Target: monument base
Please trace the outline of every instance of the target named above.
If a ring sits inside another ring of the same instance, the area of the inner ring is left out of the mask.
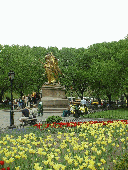
[[[43,103],[44,113],[47,112],[51,113],[54,112],[58,113],[61,112],[62,114],[63,110],[67,110],[68,109],[69,101],[70,100],[66,99],[65,92],[65,88],[62,86],[57,84],[55,85],[43,85],[42,88],[42,96],[41,100]]]

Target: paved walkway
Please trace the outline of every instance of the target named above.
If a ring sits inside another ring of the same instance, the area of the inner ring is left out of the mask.
[[[8,110],[4,111],[6,110],[0,110],[0,128],[3,129],[7,127],[8,126],[10,126],[10,111]],[[61,113],[52,113],[54,114],[48,113],[44,113],[43,116],[37,116],[37,120],[38,122],[43,120],[44,122],[49,116],[53,116],[53,115],[57,116],[61,116],[63,114]],[[22,115],[22,112],[18,110],[19,111],[14,111],[14,124],[15,126],[19,126],[21,123],[19,120],[19,119]]]
[[[8,127],[6,126],[10,126],[10,112],[9,110],[5,111],[6,110],[0,110],[0,129],[4,129]],[[73,119],[81,121],[97,121],[95,120],[100,121],[107,121],[111,119],[96,118],[92,118],[80,119],[81,118],[77,119],[75,119],[71,114],[71,117],[63,117],[63,120],[68,121],[69,119],[69,121]],[[50,116],[54,116],[52,115],[56,116],[60,116],[63,114],[61,113],[44,113],[43,116],[37,116],[37,121],[39,122],[46,121],[46,119]],[[14,124],[17,128],[17,126],[19,127],[21,123],[19,120],[19,119],[22,115],[22,112],[20,111],[14,111]]]

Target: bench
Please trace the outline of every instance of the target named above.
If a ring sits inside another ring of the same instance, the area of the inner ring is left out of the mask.
[[[24,125],[29,125],[27,124],[33,125],[37,123],[37,118],[28,118],[27,120],[23,120]]]

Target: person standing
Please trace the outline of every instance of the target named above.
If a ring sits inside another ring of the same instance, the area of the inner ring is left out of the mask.
[[[83,97],[83,100],[81,100],[81,105],[86,106],[86,101]]]
[[[22,109],[25,108],[25,96],[22,96]]]
[[[90,106],[92,104],[92,100],[90,98]]]
[[[37,100],[36,97],[37,99],[36,93],[35,91],[34,96],[34,104],[37,104]]]
[[[38,116],[40,116],[40,113],[42,117],[43,115],[43,103],[41,102],[39,102],[38,109]]]
[[[36,92],[33,92],[32,95],[32,103],[33,105],[36,104]]]
[[[40,100],[40,96],[39,93],[36,93],[36,104],[40,103],[38,101]]]
[[[28,106],[28,96],[25,96],[25,107]]]
[[[19,98],[19,109],[22,109],[22,100],[23,99]]]
[[[28,93],[28,107],[30,107],[31,99],[30,95]]]
[[[75,113],[74,117],[77,118],[80,116],[79,109],[79,104],[76,104],[75,107]]]

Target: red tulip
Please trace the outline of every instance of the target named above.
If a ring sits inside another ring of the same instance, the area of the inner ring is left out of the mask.
[[[84,121],[86,122],[69,122],[71,123],[68,122],[64,123],[60,122],[60,123],[53,122],[52,125],[52,127],[51,124],[44,124],[47,126],[44,128],[48,128],[49,126],[52,128],[56,128],[57,125],[60,125],[57,127],[64,128],[61,126],[72,127],[76,127],[77,125],[80,126],[81,124],[85,124],[88,122]],[[102,121],[91,121],[88,123],[92,124],[96,124],[97,122],[99,127],[99,123],[104,123],[103,124],[103,126],[109,124],[109,123],[113,123],[114,122],[110,120],[106,122]],[[38,126],[36,127],[40,129],[40,126],[42,126],[42,124],[36,124],[33,126]],[[121,120],[121,122],[128,124],[128,120]],[[116,120],[117,122],[120,120]]]
[[[3,165],[4,165],[4,161],[0,161],[0,164]]]

